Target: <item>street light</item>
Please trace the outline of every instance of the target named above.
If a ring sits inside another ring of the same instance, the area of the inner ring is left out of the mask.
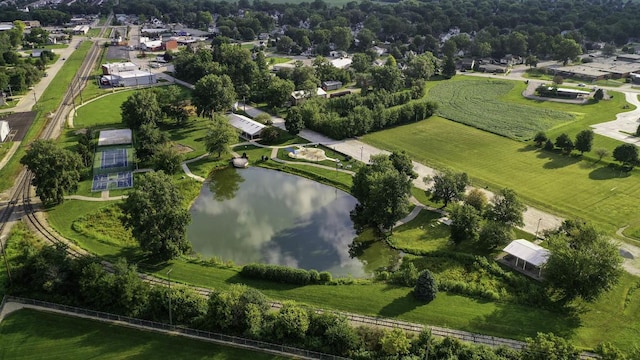
[[[363,162],[363,152],[364,146],[361,146],[361,162]]]
[[[172,272],[173,268],[172,268],[167,272],[168,280],[168,287],[169,291],[168,295],[169,301],[169,318],[170,326],[172,326],[172,317],[171,298],[171,286],[170,273]]]
[[[535,234],[536,240],[538,237],[538,232],[542,218],[540,218],[538,222]]]

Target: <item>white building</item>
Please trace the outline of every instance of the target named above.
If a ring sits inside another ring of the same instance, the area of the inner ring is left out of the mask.
[[[124,145],[128,144],[132,144],[132,133],[131,129],[116,129],[114,130],[103,130],[99,132],[98,146]]]
[[[341,58],[337,59],[332,59],[330,62],[334,67],[342,69],[348,68],[351,64],[352,63],[352,59],[350,58]]]
[[[131,62],[125,62],[121,63],[111,63],[103,64],[102,69],[103,75],[109,75],[118,74],[123,72],[134,71],[139,69],[138,65]]]
[[[76,25],[72,30],[73,34],[80,35],[86,35],[90,29],[90,26],[86,25]]]
[[[0,121],[0,142],[4,142],[7,137],[8,136],[10,131],[9,126],[7,121]]]
[[[104,86],[121,87],[125,87],[145,85],[149,85],[157,83],[157,79],[156,75],[150,72],[146,71],[138,70],[128,71],[106,75],[103,75],[100,79],[100,85]]]
[[[228,115],[230,124],[240,132],[240,136],[244,138],[249,140],[253,140],[259,138],[263,129],[267,127],[266,126],[247,117],[242,115],[232,113]]]

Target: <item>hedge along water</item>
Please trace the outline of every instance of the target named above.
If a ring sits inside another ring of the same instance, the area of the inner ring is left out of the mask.
[[[356,235],[349,214],[356,204],[356,199],[342,191],[304,178],[276,171],[259,168],[237,169],[230,168],[215,172],[204,185],[199,196],[191,208],[192,222],[187,231],[187,235],[195,251],[206,257],[217,257],[224,261],[230,260],[239,265],[258,263],[285,265],[298,268],[329,272],[335,277],[350,275],[354,277],[370,277],[375,269],[370,264],[382,264],[387,259],[393,259],[394,250],[384,248],[382,242],[373,245],[354,258],[349,255],[349,247]]]

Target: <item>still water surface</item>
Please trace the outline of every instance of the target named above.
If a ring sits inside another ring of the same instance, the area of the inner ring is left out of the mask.
[[[393,252],[378,244],[371,246],[355,258],[349,256],[349,246],[356,235],[349,214],[356,204],[356,199],[349,194],[304,178],[276,171],[259,168],[227,169],[215,172],[209,182],[205,183],[199,196],[191,208],[192,222],[187,231],[187,235],[195,251],[206,257],[215,256],[225,261],[230,259],[239,265],[255,262],[284,265],[321,271],[329,271],[335,276],[351,275],[355,277],[369,276],[375,267],[394,257]]]

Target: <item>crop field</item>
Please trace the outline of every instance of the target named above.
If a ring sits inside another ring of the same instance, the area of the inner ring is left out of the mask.
[[[537,131],[545,131],[562,124],[574,120],[574,115],[565,112],[529,106],[524,104],[516,104],[504,101],[500,98],[512,90],[514,86],[514,81],[484,80],[456,81],[441,82],[429,91],[428,98],[439,103],[437,114],[445,118],[483,130],[500,135],[519,140],[531,139]]]
[[[0,358],[5,359],[131,359],[210,359],[214,360],[235,359],[246,359],[265,360],[288,359],[284,357],[224,346],[196,340],[150,332],[83,319],[32,310],[20,310],[9,315],[0,325]]]

